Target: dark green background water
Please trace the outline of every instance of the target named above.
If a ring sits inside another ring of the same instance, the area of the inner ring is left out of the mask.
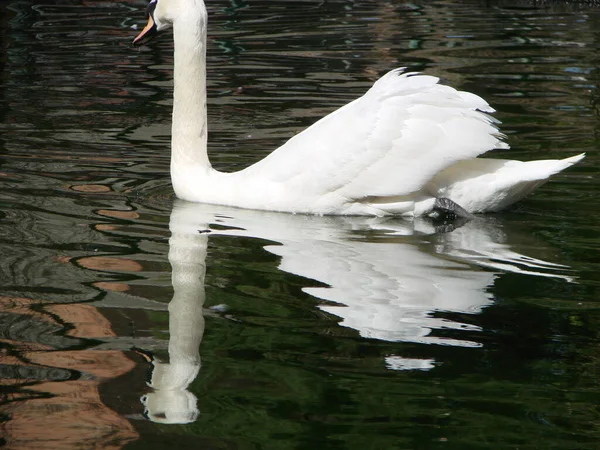
[[[497,156],[521,159],[562,158],[586,151],[587,158],[509,211],[477,220],[446,234],[424,222],[310,217],[251,212],[173,202],[168,176],[173,44],[168,35],[139,51],[129,44],[144,22],[144,1],[22,1],[0,2],[0,115],[0,434],[7,448],[423,449],[600,449],[600,368],[598,144],[599,8],[554,2],[500,1],[359,1],[207,0],[210,19],[208,58],[210,151],[215,168],[234,171],[254,162],[324,114],[362,94],[378,76],[399,65],[436,75],[451,85],[484,96],[496,110],[512,149]]]

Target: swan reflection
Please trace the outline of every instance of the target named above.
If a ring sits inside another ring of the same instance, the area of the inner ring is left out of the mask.
[[[168,257],[172,268],[172,282],[174,293],[168,306],[169,316],[169,343],[168,347],[169,363],[155,359],[151,359],[153,367],[149,384],[153,391],[143,396],[141,400],[145,408],[145,415],[154,422],[167,423],[189,423],[195,421],[199,413],[196,397],[186,389],[199,373],[201,363],[199,349],[205,326],[203,307],[205,300],[205,279],[208,236],[199,232],[181,221],[181,217],[175,213],[177,206],[171,215],[170,228],[169,253]]]
[[[570,281],[564,266],[520,254],[511,246],[519,240],[518,236],[507,235],[495,218],[480,218],[450,232],[441,232],[430,222],[380,218],[295,216],[287,214],[242,210],[176,201],[170,219],[169,260],[172,266],[173,298],[169,305],[169,363],[154,360],[150,387],[154,390],[142,398],[149,419],[165,423],[190,423],[199,415],[195,396],[186,389],[200,371],[199,347],[204,330],[205,279],[207,247],[211,234],[265,239],[274,243],[263,248],[280,257],[279,269],[314,280],[324,287],[305,287],[304,292],[324,301],[318,308],[340,318],[340,325],[354,329],[363,337],[382,340],[473,347],[482,345],[472,340],[434,335],[434,329],[479,330],[477,326],[437,317],[436,311],[476,314],[494,301],[489,289],[499,273],[508,272],[560,278]],[[430,370],[437,362],[432,359],[410,359],[390,354],[385,360],[386,368],[393,370]]]

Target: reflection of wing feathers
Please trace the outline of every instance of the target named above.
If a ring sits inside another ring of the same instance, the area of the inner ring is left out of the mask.
[[[198,235],[197,230],[206,230],[207,224],[215,224],[210,237],[222,235],[255,238],[274,243],[265,245],[266,250],[280,257],[279,269],[315,281],[306,281],[304,291],[315,297],[326,301],[320,308],[341,318],[341,325],[358,330],[362,336],[392,341],[424,342],[466,346],[478,345],[475,341],[456,339],[457,335],[441,337],[431,333],[432,329],[447,328],[472,330],[477,328],[448,318],[436,316],[436,310],[475,314],[494,300],[489,288],[499,273],[507,272],[567,279],[566,267],[518,253],[518,248],[528,236],[515,238],[515,232],[508,232],[507,224],[493,217],[479,218],[450,233],[436,234],[429,221],[357,217],[322,217],[247,210],[177,201],[171,215],[170,229],[183,237],[171,243],[183,245],[182,256],[189,252],[190,246],[184,235],[207,238],[206,234]],[[527,248],[543,249],[535,240]],[[184,334],[185,329],[178,324],[177,330]],[[510,242],[522,243],[516,249]],[[173,277],[174,283],[181,278]]]
[[[263,160],[250,168],[257,175],[275,182],[285,182],[290,187],[296,186],[305,193],[321,196],[334,191],[350,200],[369,196],[401,196],[419,190],[437,173],[457,161],[475,157],[491,149],[505,147],[491,117],[480,111],[493,112],[489,105],[478,96],[438,84],[437,77],[405,73],[398,69],[385,75],[363,96],[322,119],[311,127],[296,136]]]

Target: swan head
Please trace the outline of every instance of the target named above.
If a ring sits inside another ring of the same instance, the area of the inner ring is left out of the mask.
[[[158,32],[171,28],[174,18],[171,11],[177,11],[179,8],[173,8],[170,4],[178,2],[175,0],[150,0],[147,6],[147,15],[148,21],[145,27],[136,37],[133,42],[134,45],[140,45],[151,40]]]
[[[147,24],[134,40],[132,45],[140,45],[152,39],[158,32],[172,28],[174,23],[178,21],[187,22],[194,20],[198,23],[206,24],[206,8],[203,0],[150,0],[147,6],[147,16],[148,20]]]

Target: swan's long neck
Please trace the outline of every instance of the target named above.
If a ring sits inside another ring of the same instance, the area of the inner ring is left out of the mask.
[[[202,8],[191,8],[173,24],[175,54],[174,58],[174,102],[172,120],[172,140],[171,173],[176,193],[178,189],[176,180],[181,179],[182,174],[191,170],[199,174],[203,172],[207,173],[211,168],[207,152],[207,120],[206,97],[206,69],[207,17],[206,10],[202,4]]]

